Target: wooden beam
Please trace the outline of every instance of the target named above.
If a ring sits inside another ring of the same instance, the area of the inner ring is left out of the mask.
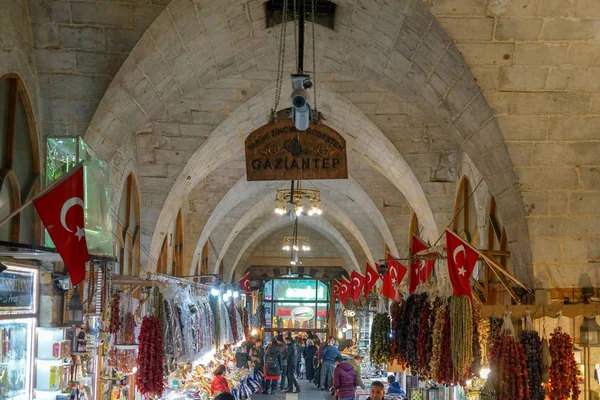
[[[593,303],[591,304],[577,304],[531,305],[483,305],[479,306],[480,314],[482,318],[488,318],[493,316],[502,317],[505,311],[512,312],[512,318],[521,318],[525,316],[526,311],[530,311],[532,319],[538,319],[545,316],[551,318],[557,318],[559,310],[564,317],[572,318],[580,316],[589,317],[600,315],[600,303]]]

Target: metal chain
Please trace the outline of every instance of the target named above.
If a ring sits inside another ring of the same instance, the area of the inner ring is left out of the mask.
[[[283,72],[285,60],[285,50],[286,22],[286,15],[288,3],[288,0],[284,0],[282,15],[281,31],[280,36],[280,43],[278,58],[276,88],[275,93],[274,106],[271,111],[271,122],[276,122],[276,115],[281,95],[283,76]]]
[[[313,73],[313,83],[314,105],[314,110],[313,121],[318,124],[319,118],[317,102],[317,86],[316,77],[317,73],[316,68],[316,39],[315,34],[316,12],[316,0],[311,0],[312,6],[312,39]]]
[[[297,5],[296,1],[298,0],[293,0],[293,10],[294,32],[294,43],[295,65],[295,69],[298,70],[298,60],[299,56],[298,41],[298,24],[297,9]]]

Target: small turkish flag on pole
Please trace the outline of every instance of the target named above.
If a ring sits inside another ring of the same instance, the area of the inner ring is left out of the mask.
[[[409,293],[414,293],[419,285],[424,283],[428,280],[434,265],[434,260],[416,259],[412,261],[411,266]],[[412,239],[412,255],[429,248],[420,238],[413,234]]]
[[[356,271],[353,270],[351,274],[352,286],[353,291],[352,298],[355,302],[357,302],[359,298],[365,284],[365,276],[364,276]]]
[[[396,286],[400,284],[404,277],[408,269],[395,259],[392,255],[388,253],[387,257],[388,273],[384,276],[383,280],[382,295],[386,296],[392,300],[395,300],[397,291]]]
[[[250,283],[250,277],[249,279],[250,274],[248,271],[239,281],[239,286],[242,291],[246,293],[250,293],[251,292]]]
[[[346,277],[342,277],[339,295],[340,302],[345,305],[346,302],[348,297],[350,296],[352,288],[351,283]]]
[[[376,268],[374,268],[369,264],[367,264],[365,282],[364,298],[366,299],[374,286],[380,277],[379,276],[379,266],[376,262]]]
[[[337,298],[339,298],[341,286],[341,284],[338,280],[334,280],[333,282],[332,293],[334,302]]]
[[[479,256],[477,252],[467,243],[465,242],[453,232],[446,230],[446,238],[448,265],[449,276],[453,287],[453,293],[455,296],[466,295],[472,298],[470,282],[470,277],[472,273]]]
[[[39,215],[58,251],[69,273],[73,287],[85,279],[86,271],[85,264],[89,259],[84,228],[84,199],[83,166],[80,164],[68,175],[63,178],[61,182],[54,185],[47,193],[32,201]]]

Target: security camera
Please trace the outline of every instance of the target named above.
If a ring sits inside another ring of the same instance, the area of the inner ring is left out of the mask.
[[[292,103],[292,116],[296,129],[300,131],[304,131],[308,129],[309,125],[312,120],[312,111],[308,102],[308,96],[305,90],[313,86],[308,75],[300,74],[294,74],[292,77],[292,93],[291,97]]]

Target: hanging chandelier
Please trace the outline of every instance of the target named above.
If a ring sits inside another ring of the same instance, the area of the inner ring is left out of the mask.
[[[320,191],[313,189],[301,189],[299,188],[294,190],[290,189],[278,189],[275,198],[275,203],[276,203],[274,211],[277,215],[285,215],[289,212],[293,212],[297,216],[305,214],[309,216],[321,215],[323,211],[322,209]]]
[[[283,240],[282,251],[288,251],[292,250],[297,252],[301,250],[306,252],[311,250],[310,244],[310,240],[308,236],[284,236]]]

